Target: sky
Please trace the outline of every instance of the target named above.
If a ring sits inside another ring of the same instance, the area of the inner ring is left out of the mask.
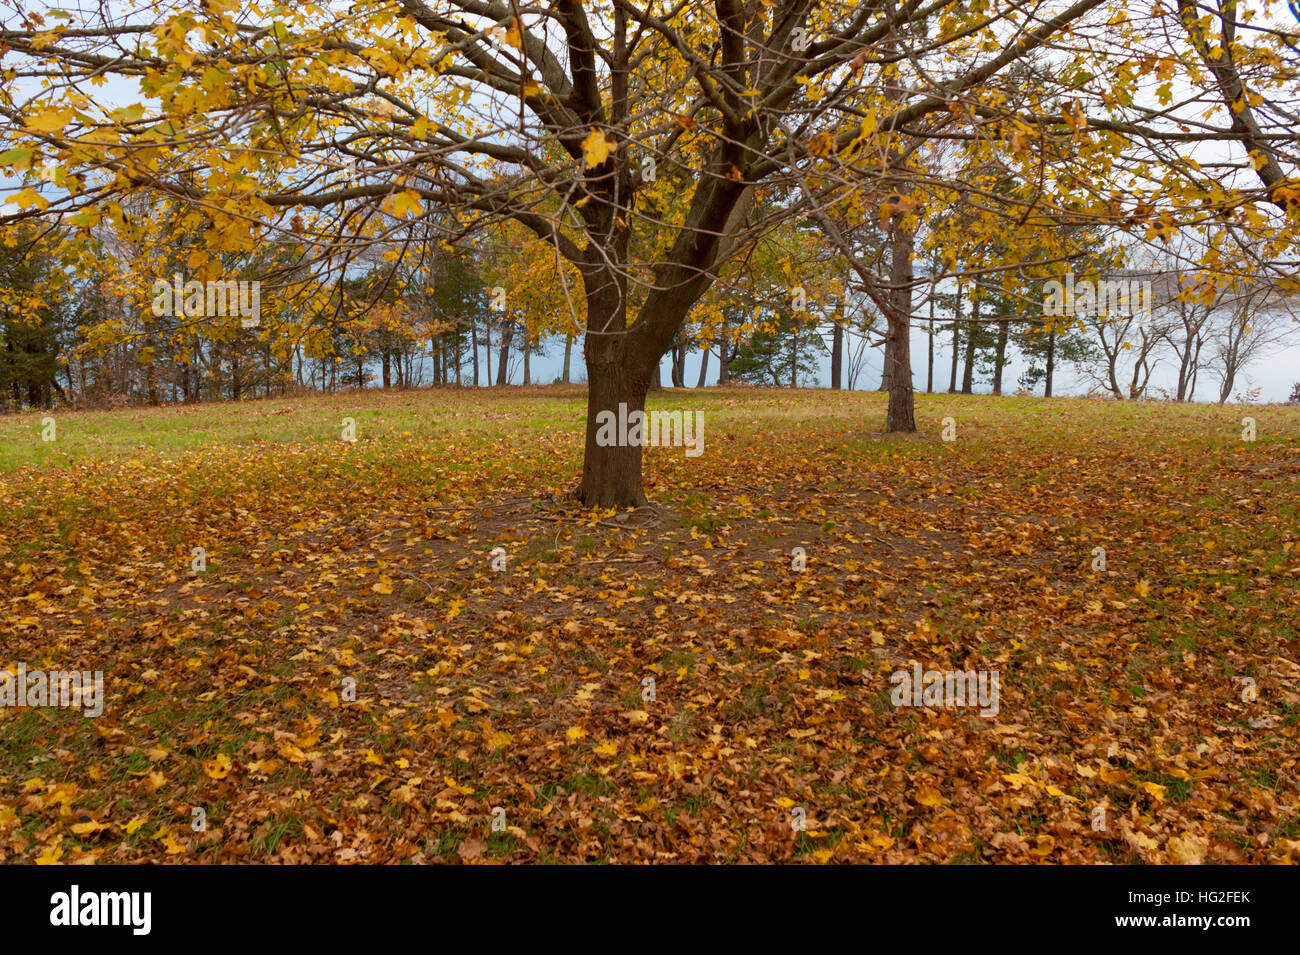
[[[1262,403],[1281,403],[1287,400],[1295,384],[1300,382],[1300,330],[1299,326],[1290,345],[1274,349],[1238,376],[1233,393],[1245,393],[1254,388],[1260,388],[1258,401]],[[546,355],[530,359],[533,383],[548,384],[560,377],[564,347],[561,340],[546,343]],[[1091,380],[1070,365],[1058,366],[1054,387],[1055,396],[1083,396],[1093,387]],[[918,393],[925,391],[927,372],[927,335],[923,329],[914,329],[911,338],[914,389]],[[950,335],[941,331],[935,335],[935,392],[947,392],[951,361]],[[868,348],[869,356],[856,383],[856,390],[875,390],[880,382],[882,362],[880,348]],[[1157,388],[1176,389],[1177,367],[1172,355],[1162,355],[1152,375],[1149,393],[1154,393]],[[1209,368],[1201,371],[1194,400],[1217,403],[1219,385]],[[1017,380],[1028,364],[1009,346],[1011,356],[1004,374],[1004,393],[1010,394],[1018,389]],[[802,387],[828,387],[830,380],[830,351],[818,362],[817,381],[800,382]],[[696,349],[686,359],[685,382],[692,388],[698,380],[701,353]],[[671,362],[666,356],[660,363],[661,379],[665,386],[671,386]],[[573,360],[575,381],[582,372],[581,343],[575,343]],[[977,370],[974,392],[987,394],[992,390],[986,375],[982,381]],[[709,360],[708,384],[717,384],[718,362],[715,354]],[[512,384],[523,381],[517,354],[512,362]],[[844,386],[848,387],[846,358]],[[1042,394],[1041,383],[1034,394]]]

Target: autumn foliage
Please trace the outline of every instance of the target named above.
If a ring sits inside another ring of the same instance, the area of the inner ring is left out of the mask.
[[[1243,442],[1237,409],[1070,400],[920,396],[917,437],[903,442],[862,426],[880,418],[883,395],[733,390],[691,396],[709,423],[709,453],[693,460],[668,447],[646,453],[653,511],[579,510],[559,499],[582,452],[582,395],[575,391],[376,394],[60,416],[57,442],[41,442],[39,415],[0,421],[0,665],[103,670],[105,714],[0,706],[0,860],[21,862],[852,861],[909,862],[1287,862],[1299,859],[1297,765],[1300,410],[1255,407],[1259,438]],[[914,667],[1000,672],[999,711],[892,705],[890,674]],[[356,422],[356,442],[340,440],[342,417]],[[956,441],[940,439],[942,418],[955,419]]]

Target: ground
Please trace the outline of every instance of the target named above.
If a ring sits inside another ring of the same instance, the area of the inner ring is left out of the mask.
[[[1188,406],[1065,399],[917,396],[917,436],[885,436],[883,394],[733,389],[669,392],[650,405],[700,411],[705,422],[703,456],[663,447],[646,452],[650,508],[624,514],[583,511],[565,499],[580,474],[584,397],[578,389],[441,390],[87,413],[55,412],[55,440],[42,441],[43,414],[0,417],[0,666],[104,671],[104,715],[54,708],[0,708],[0,861],[470,861],[1279,862],[1300,860],[1300,638],[1300,407]],[[956,706],[894,706],[890,674],[912,669],[998,671],[997,713]],[[344,417],[355,420],[356,443],[341,440]],[[1242,417],[1255,419],[1257,439],[1244,441]]]

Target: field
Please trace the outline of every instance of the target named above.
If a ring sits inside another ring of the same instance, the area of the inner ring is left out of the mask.
[[[550,389],[383,392],[115,412],[55,413],[55,440],[42,441],[42,414],[0,417],[0,667],[103,671],[105,707],[96,719],[70,708],[0,707],[0,861],[127,862],[755,861],[1001,863],[1300,862],[1300,547],[1300,408],[918,395],[916,436],[883,436],[883,394],[712,389],[652,395],[651,407],[698,410],[706,424],[701,457],[664,447],[647,451],[649,508],[622,514],[580,511],[564,499],[581,471],[582,391]],[[922,670],[998,672],[996,713],[953,705],[894,705],[892,673]],[[1242,440],[1245,415],[1255,418],[1257,439]],[[342,440],[343,418],[354,419],[356,442]]]

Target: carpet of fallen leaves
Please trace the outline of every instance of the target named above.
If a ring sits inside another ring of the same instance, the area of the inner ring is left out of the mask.
[[[99,719],[57,708],[0,708],[0,862],[800,861],[995,863],[1286,862],[1300,860],[1300,634],[1300,410],[920,395],[917,436],[883,436],[880,394],[731,390],[668,393],[657,403],[701,411],[707,425],[701,458],[663,447],[646,452],[651,508],[625,513],[583,511],[565,500],[580,468],[583,396],[575,390],[355,394],[173,409],[59,415],[59,440],[41,448],[39,415],[4,421],[11,466],[0,473],[0,667],[103,670],[107,704]],[[893,707],[889,674],[916,663],[933,670],[998,670],[999,709]],[[357,420],[357,442],[339,440],[343,416]],[[1257,419],[1258,440],[1242,440],[1242,415]],[[956,441],[940,440],[943,417],[955,418]],[[205,548],[206,570],[191,569],[193,547]]]

